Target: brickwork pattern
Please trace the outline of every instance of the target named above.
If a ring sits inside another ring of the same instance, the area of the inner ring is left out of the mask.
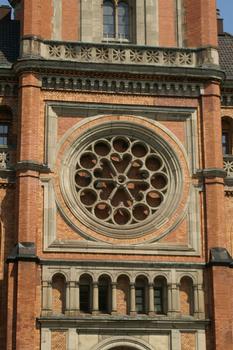
[[[196,335],[194,333],[188,332],[190,333],[181,333],[181,350],[196,350]]]
[[[51,340],[52,344],[51,345],[51,350],[66,350],[67,348],[67,342],[66,338],[67,336],[66,331],[65,331],[55,330],[57,331],[52,331],[52,335]]]
[[[182,315],[192,315],[193,313],[193,290],[192,283],[189,278],[184,278],[181,280],[180,291],[180,310]]]
[[[119,277],[117,287],[117,313],[120,314],[124,315],[128,314],[129,310],[129,282],[127,277],[123,276],[121,277]]]

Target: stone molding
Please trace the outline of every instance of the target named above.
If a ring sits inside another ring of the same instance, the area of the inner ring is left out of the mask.
[[[98,345],[91,348],[91,350],[107,350],[112,349],[115,347],[125,346],[125,347],[129,346],[131,348],[141,350],[153,350],[153,347],[149,344],[141,339],[134,338],[134,337],[127,336],[121,337],[123,336],[116,336],[104,340],[98,344]]]
[[[160,81],[140,79],[141,80],[130,80],[123,78],[115,78],[113,79],[97,77],[72,77],[59,75],[48,76],[42,75],[42,89],[47,90],[76,91],[83,91],[125,94],[155,95],[158,96],[169,96],[192,97],[196,97],[200,96],[203,85],[199,83],[190,83],[166,81]]]

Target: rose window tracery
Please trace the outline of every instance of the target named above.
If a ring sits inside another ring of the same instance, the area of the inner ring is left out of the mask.
[[[78,158],[74,177],[78,200],[83,208],[96,218],[111,225],[132,225],[145,220],[156,213],[166,197],[168,185],[167,167],[158,152],[147,144],[132,137],[120,137],[116,136],[114,137],[101,139],[93,142],[84,149]]]

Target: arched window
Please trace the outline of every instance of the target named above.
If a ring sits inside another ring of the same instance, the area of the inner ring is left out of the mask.
[[[130,36],[130,10],[129,5],[127,1],[113,1],[107,0],[103,2],[103,34],[104,38],[115,41],[120,41],[129,40]]]
[[[232,151],[233,145],[232,141],[233,129],[233,122],[232,118],[228,117],[223,117],[222,122],[222,145],[223,155],[232,155]]]
[[[82,275],[79,281],[79,287],[80,305],[80,311],[84,313],[90,313],[92,308],[91,302],[92,298],[92,280],[90,276],[88,275]]]
[[[99,284],[98,282],[99,290],[99,311],[102,313],[110,313],[111,311],[111,282],[109,277],[107,276],[101,276],[99,279]]]
[[[139,314],[146,314],[147,312],[148,306],[147,308],[148,302],[148,283],[147,279],[143,276],[141,276],[136,279],[135,287],[136,303],[136,312]]]
[[[125,39],[129,39],[129,7],[128,3],[121,1],[120,1],[118,5],[118,32],[119,38]]]
[[[103,8],[103,31],[104,37],[109,38],[115,38],[115,7],[113,2],[111,1],[104,1]]]
[[[122,275],[118,277],[117,282],[117,313],[122,315],[126,315],[130,313],[130,304],[129,306],[130,300],[130,282],[128,276]]]
[[[156,276],[154,283],[154,301],[155,313],[158,314],[166,314],[167,312],[167,282],[165,278],[161,276],[157,277]]]
[[[55,274],[57,275],[53,276],[52,283],[52,310],[54,314],[63,314],[65,313],[66,293],[66,282],[64,276],[59,274]]]
[[[183,277],[180,282],[180,307],[181,315],[188,315],[192,316],[194,313],[194,295],[193,282],[191,278],[189,277]]]

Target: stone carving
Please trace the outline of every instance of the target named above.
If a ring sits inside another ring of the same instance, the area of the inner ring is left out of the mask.
[[[10,161],[10,155],[8,151],[4,151],[0,150],[0,169],[7,169],[8,166]]]
[[[101,62],[128,64],[138,64],[176,66],[195,67],[197,60],[197,53],[193,50],[189,50],[181,48],[177,49],[155,48],[140,48],[134,49],[130,45],[118,48],[109,44],[98,45],[98,44],[87,45],[83,44],[73,44],[75,43],[68,44],[62,43],[60,44],[44,44],[45,46],[43,51],[47,59],[72,60],[79,62],[91,62],[96,63]]]
[[[143,142],[131,137],[113,137],[111,138],[106,138],[95,141],[86,147],[78,158],[74,179],[77,192],[77,198],[82,208],[90,212],[94,217],[111,225],[134,225],[147,219],[156,213],[166,197],[169,182],[167,166],[157,151]]]
[[[227,178],[228,178],[232,177],[233,179],[233,156],[225,156],[224,158],[223,167],[224,169],[227,173]]]

